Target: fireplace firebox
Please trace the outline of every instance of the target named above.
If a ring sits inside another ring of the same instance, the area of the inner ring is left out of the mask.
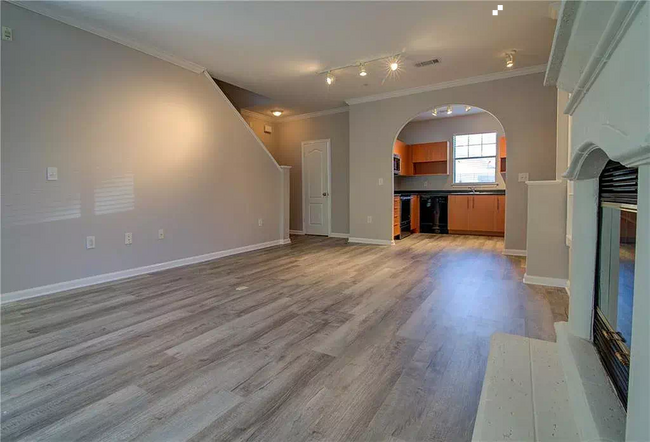
[[[634,274],[636,239],[636,227],[638,180],[638,169],[630,168],[609,160],[600,176],[599,187],[598,234],[598,247],[595,284],[596,290],[593,324],[593,341],[606,370],[624,407],[627,408],[630,356],[634,286]]]

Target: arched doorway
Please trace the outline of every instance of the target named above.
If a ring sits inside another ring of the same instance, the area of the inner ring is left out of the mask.
[[[505,131],[500,121],[487,110],[468,104],[456,103],[436,105],[413,116],[400,127],[393,139],[393,218],[392,233],[394,239],[404,238],[411,233],[433,233],[437,234],[456,233],[481,234],[493,236],[503,236],[505,229],[505,200],[507,164],[507,145]]]

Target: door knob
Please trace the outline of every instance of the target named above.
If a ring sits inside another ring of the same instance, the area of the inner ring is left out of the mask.
[[[322,195],[324,197],[328,196],[328,193],[327,192],[323,192]]]

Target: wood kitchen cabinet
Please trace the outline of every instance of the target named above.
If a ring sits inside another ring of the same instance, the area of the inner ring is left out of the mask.
[[[417,144],[411,145],[412,157],[413,163],[424,162],[447,161],[448,146],[448,142],[444,141],[445,142],[438,142]]]
[[[399,175],[403,175],[410,176],[414,174],[412,158],[412,151],[410,147],[400,140],[396,140],[394,146],[394,153],[399,154],[401,161],[401,169]]]
[[[505,195],[478,195],[450,195],[448,202],[448,221],[450,233],[458,233],[492,235],[501,235],[504,233],[505,215]]]
[[[394,210],[393,233],[393,237],[394,237],[400,234],[400,221],[401,205],[401,201],[399,196],[394,196]]]
[[[411,219],[411,223],[410,228],[413,233],[420,233],[420,195],[413,195],[411,199],[410,214]]]

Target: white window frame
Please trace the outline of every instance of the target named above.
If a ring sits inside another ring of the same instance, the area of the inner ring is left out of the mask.
[[[483,186],[493,186],[498,185],[497,176],[497,160],[499,153],[499,134],[495,131],[484,131],[486,132],[461,133],[453,134],[452,139],[452,144],[451,148],[452,152],[452,186],[470,186],[474,187]],[[489,156],[458,158],[458,160],[485,158],[494,158],[495,162],[495,167],[494,180],[491,182],[456,182],[456,173],[455,173],[457,157],[455,156],[456,152],[456,136],[466,136],[484,134],[488,134],[490,133],[494,133],[496,138],[495,145],[495,153],[494,157]]]

